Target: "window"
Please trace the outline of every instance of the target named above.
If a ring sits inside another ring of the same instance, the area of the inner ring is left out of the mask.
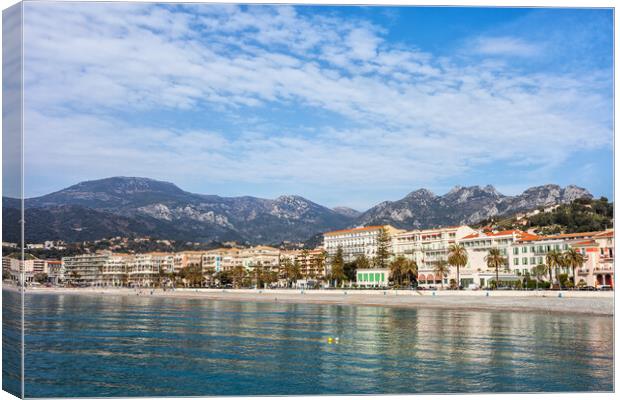
[[[513,265],[519,265],[519,260],[518,258],[514,258],[513,261]]]
[[[375,273],[375,281],[378,282],[380,281],[380,275],[379,273]]]
[[[381,273],[381,281],[384,282],[385,280],[385,274],[383,273]]]
[[[534,257],[530,257],[530,264],[532,265],[536,264],[536,258]]]
[[[527,265],[528,264],[528,260],[527,257],[523,257],[522,259],[522,263],[523,265]]]
[[[521,251],[523,252],[521,253],[527,253],[527,246],[523,246],[525,247],[522,247]]]
[[[376,276],[372,273],[368,274],[370,275],[370,282],[374,282],[374,276]]]
[[[513,253],[514,255],[518,255],[519,254],[519,250],[516,246],[514,249],[513,247]]]

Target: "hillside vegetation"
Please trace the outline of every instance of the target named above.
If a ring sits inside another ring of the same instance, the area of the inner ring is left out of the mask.
[[[533,229],[536,233],[543,234],[571,233],[597,231],[613,228],[613,203],[608,201],[604,196],[599,199],[590,199],[584,198],[575,200],[567,204],[562,204],[550,211],[544,212],[542,207],[538,214],[519,218],[515,216],[490,218],[479,222],[475,227],[490,226],[500,229],[517,229],[528,230]]]

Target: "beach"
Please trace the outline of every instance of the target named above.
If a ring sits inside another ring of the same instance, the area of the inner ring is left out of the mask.
[[[339,289],[327,290],[271,289],[196,289],[189,288],[164,289],[94,288],[49,288],[37,287],[26,289],[26,294],[63,294],[97,296],[139,296],[150,297],[195,298],[200,299],[251,302],[269,302],[323,304],[412,308],[434,308],[485,311],[502,311],[552,313],[570,313],[609,316],[614,316],[614,292],[560,291],[453,291],[447,290],[427,291],[405,290],[345,290]],[[16,290],[15,288],[5,285],[5,289]]]

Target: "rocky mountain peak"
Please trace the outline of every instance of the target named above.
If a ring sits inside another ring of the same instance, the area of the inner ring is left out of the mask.
[[[427,189],[423,188],[422,188],[420,189],[419,189],[409,193],[406,197],[406,198],[419,199],[431,199],[437,196],[434,193]]]
[[[337,206],[339,207],[334,207],[333,210],[334,211],[339,214],[342,215],[352,218],[354,218],[360,215],[362,213],[361,212],[351,208],[342,206]]]
[[[564,201],[568,202],[573,201],[577,199],[584,198],[593,198],[592,194],[587,190],[585,188],[579,187],[575,185],[568,185],[563,191],[562,196]]]
[[[64,190],[64,192],[107,192],[122,195],[151,192],[167,192],[178,193],[183,191],[175,185],[169,182],[154,180],[154,179],[138,177],[112,177],[105,179],[81,182]]]
[[[398,228],[409,229],[472,223],[494,216],[515,213],[553,204],[561,204],[592,195],[585,189],[572,185],[563,188],[557,185],[544,185],[531,188],[516,196],[503,196],[492,185],[467,187],[456,186],[447,193],[439,197],[427,189],[416,190],[399,200],[382,202],[363,213],[346,207],[327,208],[296,195],[283,195],[273,200],[250,197],[225,197],[195,194],[183,191],[172,183],[137,177],[114,177],[100,180],[83,182],[57,192],[24,201],[33,228],[28,232],[40,232],[35,240],[47,240],[51,238],[77,240],[96,239],[108,236],[138,234],[171,239],[194,240],[240,240],[255,243],[277,243],[283,240],[305,240],[327,231],[360,225],[390,224]],[[19,202],[14,199],[4,199],[2,206],[19,216]],[[81,226],[79,233],[72,226]]]

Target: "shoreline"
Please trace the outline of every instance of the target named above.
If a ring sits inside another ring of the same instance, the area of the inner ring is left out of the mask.
[[[583,315],[614,316],[614,292],[542,291],[535,292],[523,291],[437,291],[393,290],[341,290],[257,289],[195,289],[183,288],[172,290],[153,289],[105,288],[26,288],[26,294],[42,294],[103,296],[158,297],[223,301],[285,303],[300,304],[316,304],[378,307],[447,309],[469,311],[494,311],[574,314]],[[16,286],[3,285],[3,290],[19,291]]]

